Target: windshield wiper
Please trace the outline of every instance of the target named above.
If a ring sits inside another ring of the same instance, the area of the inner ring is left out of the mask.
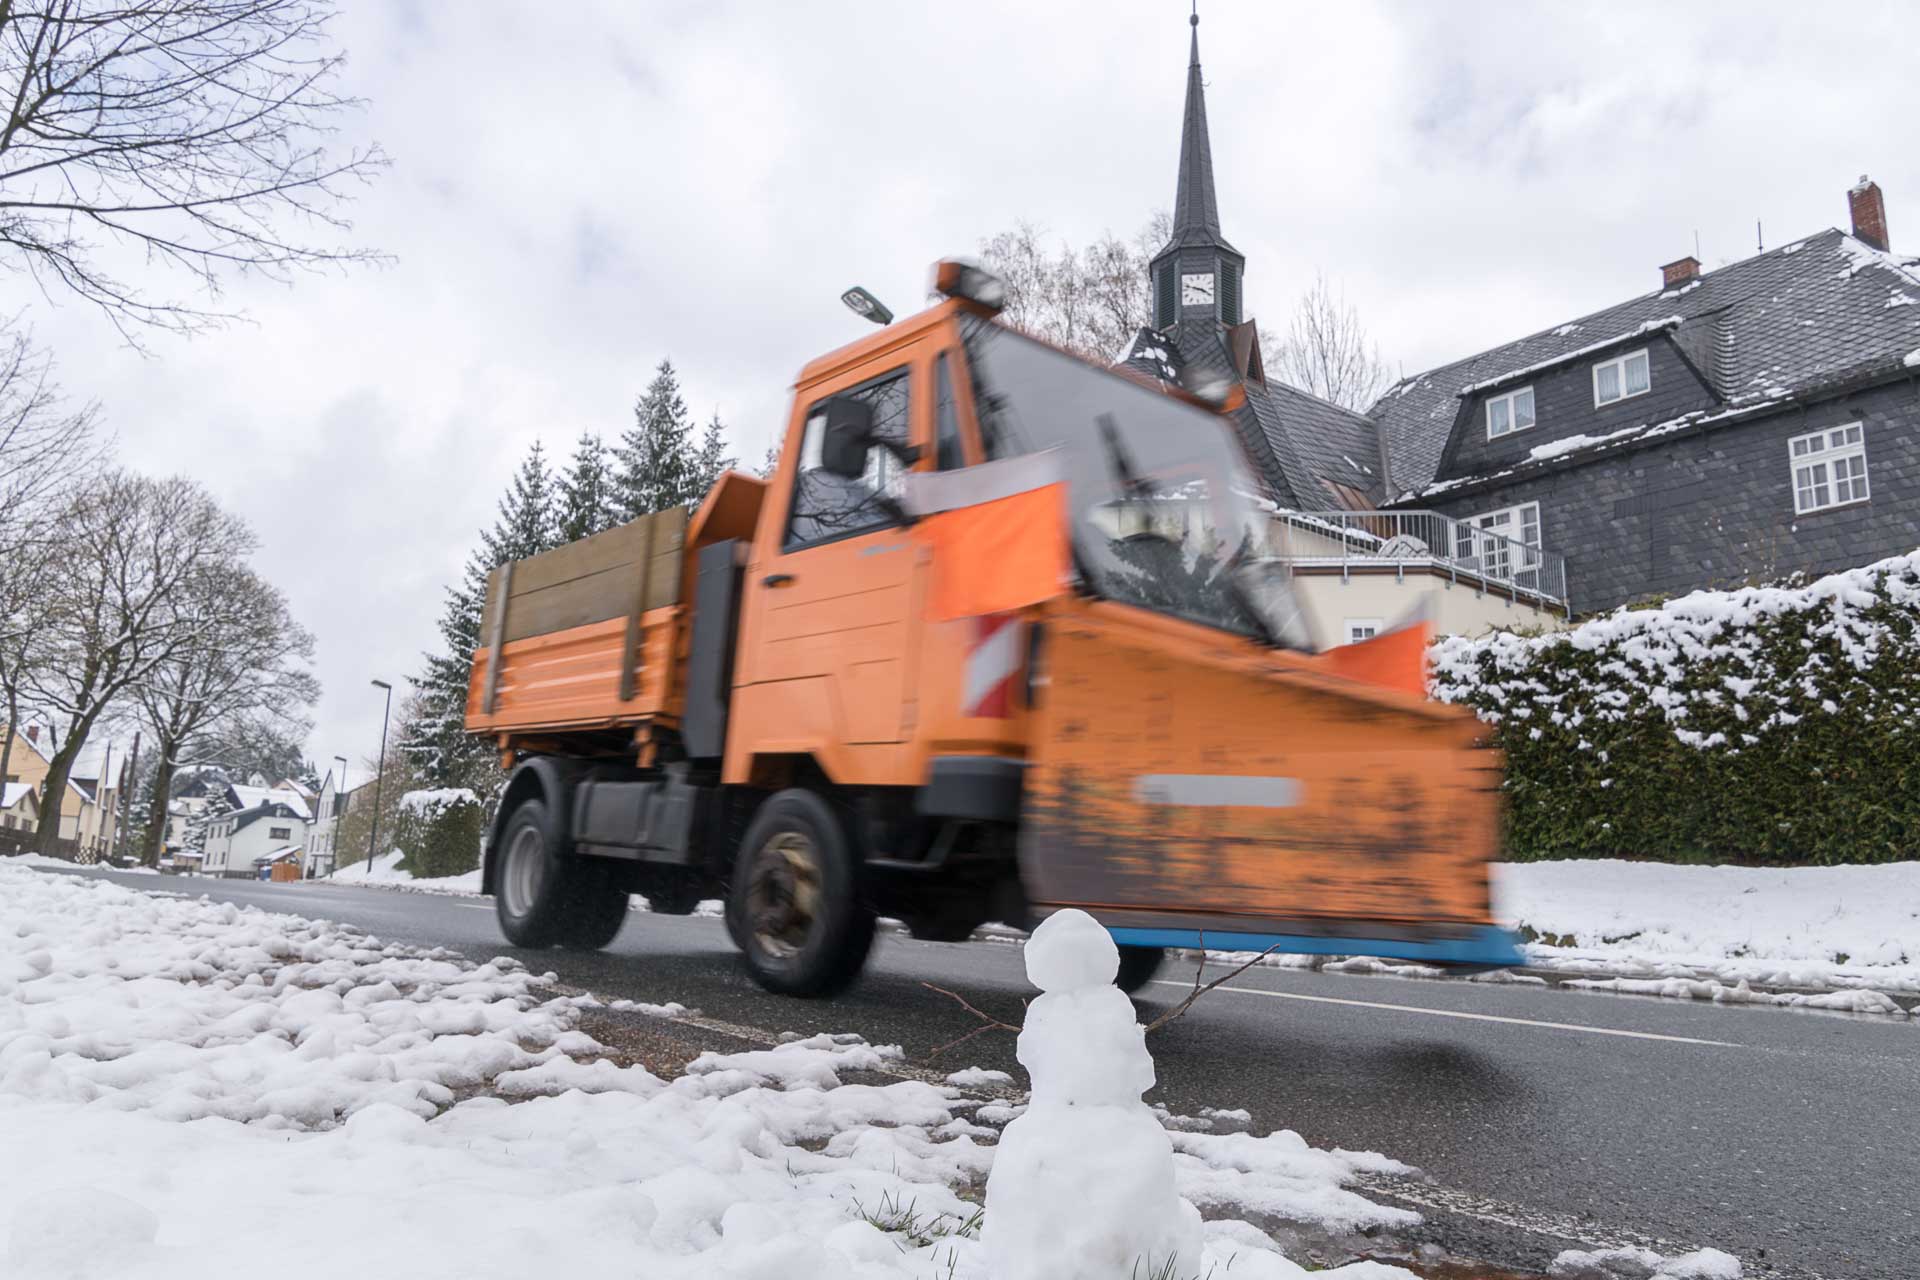
[[[1117,422],[1111,413],[1101,413],[1095,419],[1113,476],[1121,488],[1128,496],[1138,498],[1151,498],[1153,494],[1150,484],[1139,476],[1120,436]]]

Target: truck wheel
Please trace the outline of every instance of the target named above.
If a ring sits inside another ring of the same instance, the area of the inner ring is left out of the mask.
[[[1120,990],[1130,995],[1144,988],[1157,975],[1165,956],[1165,948],[1155,946],[1119,945],[1119,969],[1115,981]]]
[[[556,945],[592,951],[610,943],[625,921],[628,894],[613,885],[603,868],[559,855],[548,808],[542,800],[530,799],[515,807],[499,840],[501,863],[496,876],[496,913],[504,936],[518,948],[541,949]]]
[[[798,996],[824,996],[846,989],[859,974],[874,939],[875,915],[859,900],[857,866],[846,832],[831,806],[815,792],[794,788],[779,793],[766,802],[748,829],[737,857],[731,890],[730,919],[751,976],[767,990]]]
[[[579,858],[571,858],[562,865],[567,873],[569,902],[562,913],[558,941],[561,946],[570,950],[597,951],[611,944],[627,920],[631,894],[612,882],[613,868],[596,865]]]

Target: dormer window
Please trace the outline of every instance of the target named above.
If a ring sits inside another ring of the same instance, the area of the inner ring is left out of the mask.
[[[1487,414],[1487,434],[1489,439],[1495,439],[1517,431],[1528,429],[1535,425],[1534,390],[1529,386],[1488,399],[1486,406]]]
[[[1597,407],[1642,394],[1650,390],[1650,367],[1647,349],[1642,349],[1613,359],[1595,364],[1593,368],[1594,400]]]

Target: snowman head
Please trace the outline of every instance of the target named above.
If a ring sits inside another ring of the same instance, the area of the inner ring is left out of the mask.
[[[1084,911],[1066,908],[1049,916],[1033,933],[1025,949],[1025,965],[1030,982],[1043,992],[1052,993],[1112,984],[1117,975],[1119,959],[1117,948],[1109,932]]]

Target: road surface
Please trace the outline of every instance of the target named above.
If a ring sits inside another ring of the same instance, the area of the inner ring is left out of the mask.
[[[1250,1110],[1256,1131],[1291,1127],[1316,1146],[1376,1150],[1420,1167],[1432,1181],[1399,1196],[1430,1218],[1422,1236],[1464,1257],[1537,1270],[1571,1242],[1644,1237],[1678,1247],[1714,1246],[1742,1256],[1751,1276],[1908,1280],[1920,1272],[1920,1022],[1903,1019],[1704,1004],[1506,985],[1393,979],[1253,968],[1152,1037],[1160,1084],[1148,1099],[1189,1115],[1207,1106]],[[831,1003],[770,996],[749,982],[717,920],[635,914],[606,953],[519,952],[503,944],[488,900],[329,884],[186,880],[112,874],[133,888],[175,890],[350,923],[390,941],[452,948],[476,960],[503,953],[605,997],[680,1003],[730,1023],[777,1032],[855,1031],[875,1043],[899,1043],[913,1060],[977,1026],[969,1014],[920,985],[933,982],[1014,1023],[1028,988],[1018,947],[981,942],[949,946],[883,935],[862,984]],[[1018,1069],[1011,1035],[981,1035],[938,1065]],[[1140,996],[1144,1015],[1178,1001],[1192,976],[1171,966]]]

